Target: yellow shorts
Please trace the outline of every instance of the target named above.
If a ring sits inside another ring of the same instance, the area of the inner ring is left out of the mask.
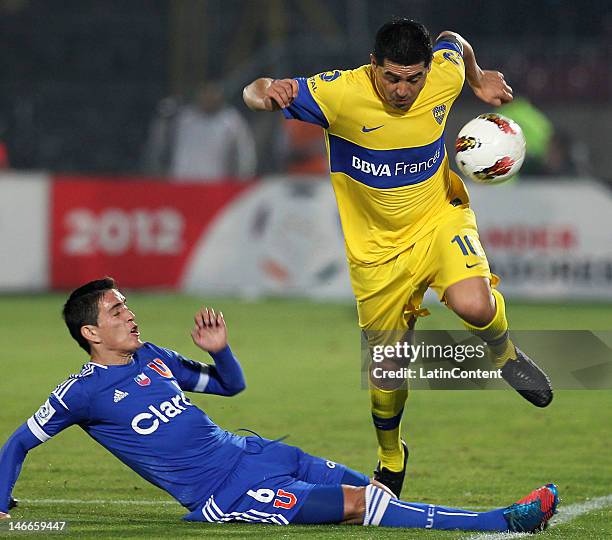
[[[420,306],[425,292],[429,286],[435,290],[441,301],[448,286],[464,279],[479,276],[497,281],[497,277],[492,277],[487,259],[479,240],[474,212],[465,204],[452,209],[434,230],[395,258],[383,264],[375,266],[362,266],[350,263],[350,276],[357,303],[360,327],[365,330],[405,330],[411,317],[427,314]]]

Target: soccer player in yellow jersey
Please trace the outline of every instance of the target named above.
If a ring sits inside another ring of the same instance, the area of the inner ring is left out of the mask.
[[[493,360],[505,379],[535,406],[545,407],[552,399],[552,390],[545,374],[510,341],[503,297],[494,287],[499,279],[491,273],[479,240],[474,213],[470,208],[467,190],[459,177],[450,170],[444,143],[444,128],[451,106],[461,91],[465,78],[477,97],[493,107],[512,101],[512,90],[499,72],[480,69],[471,46],[460,34],[443,31],[432,46],[427,28],[413,20],[399,19],[384,24],[377,33],[369,64],[350,70],[332,70],[307,78],[281,79],[259,78],[244,89],[243,98],[251,110],[266,111],[282,110],[286,117],[317,124],[325,129],[331,175],[344,233],[351,280],[357,303],[360,327],[366,332],[371,346],[381,331],[409,333],[419,316],[426,314],[420,303],[428,286],[461,318],[467,328],[486,342]],[[373,420],[379,444],[379,462],[374,477],[400,495],[409,450],[400,437],[400,422],[408,392],[406,381],[375,380],[370,373],[370,390]],[[392,358],[385,367],[394,367]]]

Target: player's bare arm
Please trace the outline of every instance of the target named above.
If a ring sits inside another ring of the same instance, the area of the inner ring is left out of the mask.
[[[246,105],[253,111],[275,111],[280,109],[289,107],[298,94],[298,82],[293,79],[282,79],[258,78],[243,89],[243,98]]]
[[[438,39],[447,36],[452,36],[463,45],[463,55],[465,66],[467,81],[477,97],[486,103],[493,106],[499,106],[505,103],[511,102],[513,98],[513,93],[512,89],[506,82],[502,73],[494,70],[484,70],[478,65],[473,48],[467,40],[457,33],[449,31],[444,31],[438,37]]]

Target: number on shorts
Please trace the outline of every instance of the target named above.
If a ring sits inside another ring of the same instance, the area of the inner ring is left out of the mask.
[[[247,494],[252,497],[259,502],[264,503],[269,503],[273,500],[275,496],[275,492],[273,490],[263,488],[256,491],[252,490],[248,490]]]
[[[297,497],[292,493],[279,488],[276,492],[273,489],[262,488],[257,490],[249,490],[247,494],[259,502],[267,504],[273,501],[273,506],[277,508],[290,509],[297,503]]]
[[[456,243],[461,250],[464,256],[469,256],[470,254],[481,257],[484,256],[484,251],[483,251],[478,238],[465,235],[462,237],[456,234],[451,241],[451,244]]]

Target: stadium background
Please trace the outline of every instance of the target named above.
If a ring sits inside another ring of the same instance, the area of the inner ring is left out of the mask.
[[[366,63],[375,29],[392,15],[406,15],[425,22],[433,34],[448,28],[460,32],[474,45],[481,66],[503,70],[515,93],[540,111],[532,114],[551,129],[551,144],[519,179],[504,187],[470,187],[485,247],[504,282],[511,324],[520,329],[611,331],[612,327],[612,215],[610,131],[612,120],[612,72],[607,45],[612,33],[612,12],[605,1],[482,3],[407,1],[138,1],[44,2],[40,0],[0,1],[0,164],[0,341],[5,349],[2,357],[0,442],[41,404],[50,390],[85,360],[70,341],[58,315],[65,291],[91,277],[111,273],[128,289],[145,338],[197,356],[187,334],[192,312],[205,301],[221,307],[229,320],[233,345],[245,365],[249,389],[233,401],[194,397],[224,428],[248,427],[272,437],[290,434],[289,442],[368,472],[374,465],[374,435],[368,420],[368,398],[359,385],[359,334],[347,280],[340,229],[326,178],[291,174],[278,142],[285,136],[280,115],[251,114],[241,103],[242,86],[259,76],[285,77]],[[604,538],[611,533],[609,502],[612,464],[605,446],[610,439],[610,391],[560,391],[549,411],[534,411],[511,392],[415,392],[407,406],[405,427],[413,452],[403,497],[482,508],[513,501],[534,485],[553,479],[560,484],[568,506],[596,500],[591,512],[559,525],[549,534],[563,538]],[[86,537],[199,536],[200,529],[177,522],[182,511],[73,429],[29,455],[15,494],[25,501],[15,515],[24,519],[66,517],[74,532]],[[246,118],[254,133],[258,156],[256,177],[249,181],[180,182],[146,168],[147,136],[170,96],[177,104],[189,101],[198,83],[222,79],[226,99]],[[465,89],[447,123],[447,146],[452,159],[452,141],[462,123],[487,110]],[[455,319],[434,302],[425,328],[460,328]],[[300,534],[340,537],[345,530],[313,528]],[[206,534],[228,534],[208,526]],[[240,525],[229,534],[247,534]],[[262,528],[260,534],[279,534]]]

